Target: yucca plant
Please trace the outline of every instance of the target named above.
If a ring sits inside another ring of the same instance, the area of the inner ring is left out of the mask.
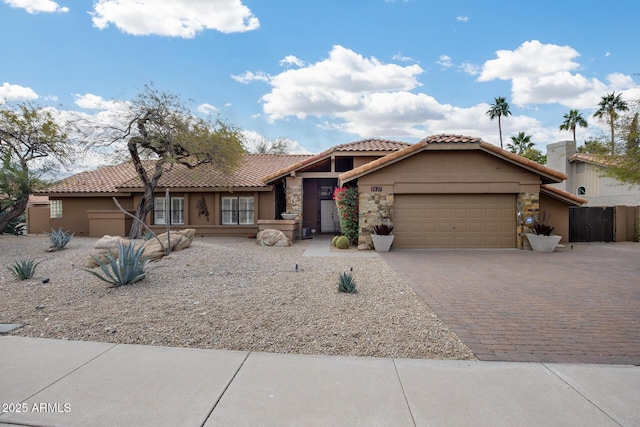
[[[74,233],[70,234],[69,235],[69,231],[63,231],[60,227],[57,231],[52,228],[50,233],[48,233],[49,239],[51,243],[49,250],[52,251],[60,251],[70,242],[74,235]]]
[[[37,262],[34,260],[16,260],[12,266],[8,268],[16,278],[20,280],[24,280],[31,279],[35,273],[35,270],[38,264],[39,265],[41,261]]]
[[[356,283],[351,272],[344,272],[339,275],[338,282],[338,291],[346,293],[356,293]]]
[[[118,243],[117,250],[118,254],[117,258],[109,252],[106,256],[106,262],[94,256],[92,256],[98,265],[103,274],[94,270],[84,269],[84,270],[115,287],[131,284],[136,282],[145,278],[148,270],[147,265],[149,258],[143,255],[144,248],[141,244],[137,249],[133,244],[122,243]]]

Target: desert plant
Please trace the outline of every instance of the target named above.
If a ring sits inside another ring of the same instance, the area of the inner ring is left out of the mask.
[[[336,236],[334,236],[331,241],[331,246],[336,246],[336,243],[338,239],[340,236],[338,235]]]
[[[121,243],[120,242],[117,247],[118,254],[117,259],[110,251],[106,256],[106,262],[94,256],[91,257],[95,260],[103,274],[86,268],[84,270],[115,287],[131,284],[136,282],[145,278],[148,270],[146,266],[149,261],[148,257],[144,256],[144,246],[140,245],[137,249],[133,244]]]
[[[142,237],[144,241],[147,241],[155,237],[155,235],[154,233],[150,231],[146,231]]]
[[[338,291],[346,293],[357,293],[356,287],[356,283],[351,272],[344,272],[339,275],[338,282]]]
[[[35,272],[37,265],[41,263],[34,260],[26,260],[24,259],[15,261],[13,265],[8,268],[17,279],[22,280],[26,280],[32,278]]]
[[[556,228],[546,223],[547,219],[551,217],[550,213],[547,217],[546,212],[543,212],[541,221],[534,221],[533,226],[533,230],[536,235],[550,236],[553,231]]]
[[[349,247],[349,239],[345,236],[339,236],[335,243],[335,246],[339,249],[348,249]]]
[[[349,240],[352,244],[357,244],[359,233],[359,217],[358,213],[359,205],[359,197],[357,187],[341,187],[334,190],[333,199],[336,201],[341,230],[341,231]]]
[[[9,234],[22,235],[26,233],[27,226],[26,221],[26,215],[22,214],[9,222],[5,228],[3,232],[5,234]],[[3,216],[5,215],[0,215],[0,217]]]
[[[70,242],[74,235],[74,233],[70,234],[69,235],[69,231],[62,231],[61,227],[57,231],[52,228],[50,233],[48,233],[49,239],[51,243],[49,250],[52,251],[59,251],[63,249]]]
[[[378,235],[390,235],[393,230],[393,225],[381,224],[379,225],[375,225],[373,228],[373,232]]]

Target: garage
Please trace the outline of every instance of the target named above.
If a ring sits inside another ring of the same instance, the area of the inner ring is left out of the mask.
[[[516,194],[396,194],[394,204],[394,232],[395,238],[393,246],[397,248],[516,248]]]

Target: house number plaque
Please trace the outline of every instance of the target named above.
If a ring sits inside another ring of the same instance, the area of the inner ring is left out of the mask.
[[[371,186],[370,189],[371,192],[382,192],[382,187],[380,186]]]

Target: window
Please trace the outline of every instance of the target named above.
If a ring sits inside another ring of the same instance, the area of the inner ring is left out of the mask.
[[[576,194],[579,196],[586,196],[586,188],[583,186],[581,186],[577,188],[577,190]]]
[[[173,197],[169,199],[171,203],[170,210],[170,224],[175,225],[184,225],[184,197]],[[166,198],[162,197],[156,197],[154,200],[154,224],[159,225],[166,225]]]
[[[50,200],[50,218],[62,218],[62,200]]]
[[[254,197],[222,197],[222,225],[241,225],[254,224]]]

